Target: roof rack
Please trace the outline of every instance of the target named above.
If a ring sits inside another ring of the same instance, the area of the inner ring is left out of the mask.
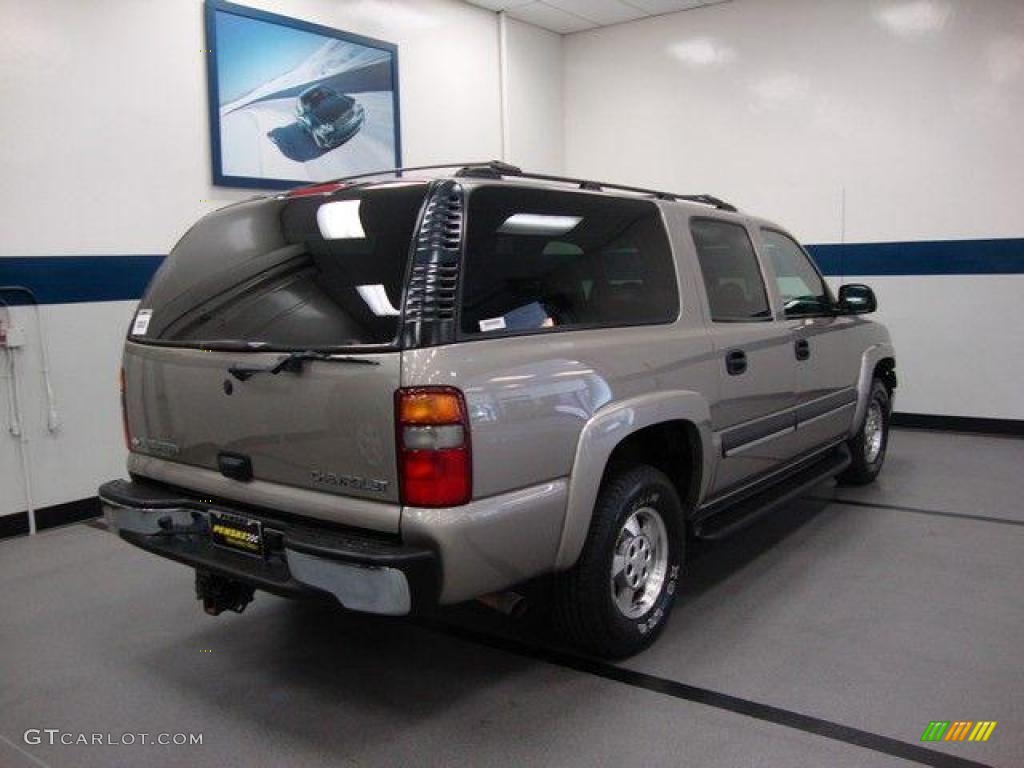
[[[704,204],[726,211],[736,212],[737,208],[731,204],[709,194],[687,195],[633,186],[568,177],[528,172],[517,167],[500,161],[493,160],[488,162],[468,164],[459,169],[455,175],[461,177],[488,178],[517,177],[578,185],[581,190],[598,191],[609,189],[651,195],[658,199],[675,201],[679,200]]]
[[[688,195],[626,185],[545,174],[527,172],[516,166],[496,160],[478,162],[450,163],[394,168],[343,177],[324,183],[331,183],[390,174],[399,175],[404,172],[457,168],[456,177],[499,179],[505,177],[513,177],[578,185],[580,190],[601,191],[607,189],[623,191],[654,196],[657,199],[673,201],[679,200],[704,204],[725,211],[736,212],[737,208],[733,205],[709,194]]]
[[[498,161],[483,161],[470,163],[462,162],[447,163],[416,166],[411,166],[391,168],[340,177],[324,182],[317,182],[317,184],[328,184],[377,176],[393,174],[399,175],[404,172],[435,170],[450,168],[483,167]]]

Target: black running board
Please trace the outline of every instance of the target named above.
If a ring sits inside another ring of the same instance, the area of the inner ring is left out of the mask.
[[[718,540],[723,539],[750,525],[757,520],[805,493],[820,483],[840,473],[848,467],[851,462],[849,450],[844,443],[822,457],[791,475],[741,500],[730,503],[726,500],[712,505],[692,524],[695,537],[707,540]]]

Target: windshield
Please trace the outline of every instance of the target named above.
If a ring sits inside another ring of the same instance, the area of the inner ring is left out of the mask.
[[[356,101],[350,97],[343,95],[335,95],[328,99],[322,100],[312,108],[313,114],[320,119],[325,121],[332,122],[338,119],[350,111]]]
[[[328,94],[328,92],[322,89],[316,89],[302,95],[301,99],[304,104],[308,106],[314,106],[320,103]]]
[[[403,286],[413,232],[428,185],[407,182],[369,188],[357,188],[326,196],[285,197],[239,204],[207,216],[186,234],[161,266],[140,305],[140,314],[149,313],[147,322],[134,326],[132,340],[195,346],[296,350],[345,348],[394,344],[398,335]]]

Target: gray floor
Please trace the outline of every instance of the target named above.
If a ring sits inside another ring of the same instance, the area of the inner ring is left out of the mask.
[[[446,611],[427,624],[373,619],[261,595],[245,614],[209,619],[194,603],[190,571],[145,554],[86,524],[0,543],[0,766],[329,765],[411,765],[880,766],[912,764],[891,751],[898,742],[916,746],[929,720],[998,720],[989,742],[925,745],[936,753],[923,764],[1022,766],[1024,754],[1024,441],[899,430],[892,438],[888,465],[878,485],[857,491],[826,486],[728,543],[695,549],[680,602],[656,646],[616,668],[588,666],[538,650],[553,639],[474,605]],[[203,733],[202,746],[27,745],[21,736],[30,727],[76,733]],[[832,737],[844,728],[866,732],[874,749]],[[828,721],[839,729],[813,732],[801,714]]]

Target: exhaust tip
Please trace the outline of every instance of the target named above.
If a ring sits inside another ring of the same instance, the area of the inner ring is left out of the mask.
[[[503,592],[484,595],[477,598],[478,602],[513,619],[523,619],[529,607],[529,603],[523,595],[513,592]]]

